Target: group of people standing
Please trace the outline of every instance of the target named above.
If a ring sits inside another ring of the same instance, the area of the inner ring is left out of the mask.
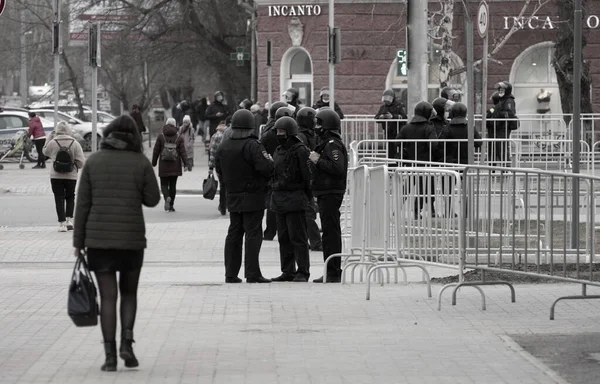
[[[263,283],[288,281],[307,282],[310,276],[309,243],[309,232],[316,233],[319,238],[317,245],[322,249],[324,260],[332,254],[341,252],[340,208],[346,188],[346,177],[348,162],[347,152],[340,135],[340,116],[332,109],[324,107],[317,111],[310,107],[300,107],[297,90],[291,89],[286,92],[286,102],[275,102],[270,108],[269,120],[258,138],[253,115],[248,109],[240,109],[233,114],[230,127],[225,130],[221,143],[216,149],[214,157],[214,166],[220,179],[225,186],[227,209],[230,214],[230,224],[225,247],[226,283],[238,283],[242,281],[238,276],[242,259],[242,242],[245,235],[245,276],[248,283]],[[272,279],[265,278],[260,270],[259,255],[263,239],[272,240],[276,232],[279,244],[281,267],[281,275]],[[327,272],[327,281],[339,282],[341,275],[340,264],[332,262]],[[320,215],[323,233],[321,241],[318,227],[315,222],[317,210]],[[261,227],[266,207],[268,213],[267,228],[263,234]],[[323,277],[312,281],[322,283]]]

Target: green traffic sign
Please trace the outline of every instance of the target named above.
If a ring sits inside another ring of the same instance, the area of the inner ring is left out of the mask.
[[[239,67],[244,66],[244,62],[249,60],[250,59],[249,54],[244,52],[246,50],[242,47],[237,47],[235,53],[231,53],[230,56],[230,60],[232,60],[236,61],[236,65]]]

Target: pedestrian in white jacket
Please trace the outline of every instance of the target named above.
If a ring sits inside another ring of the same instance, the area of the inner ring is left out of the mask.
[[[83,167],[85,159],[83,150],[80,144],[73,136],[72,130],[66,122],[60,122],[50,134],[43,148],[43,154],[52,160],[52,165],[50,168],[50,176],[52,189],[54,196],[59,225],[59,232],[67,232],[67,230],[73,230],[73,219],[76,186],[78,175],[78,170]]]

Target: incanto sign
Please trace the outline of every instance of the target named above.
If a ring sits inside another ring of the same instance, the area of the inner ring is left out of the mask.
[[[318,16],[322,14],[322,9],[320,5],[273,5],[268,7],[268,16]]]
[[[524,29],[535,30],[539,29],[544,30],[551,30],[556,29],[556,24],[562,21],[555,16],[534,16],[528,17],[504,16],[504,30],[515,29]],[[596,15],[589,15],[584,20],[583,26],[589,29],[600,29],[600,16]]]

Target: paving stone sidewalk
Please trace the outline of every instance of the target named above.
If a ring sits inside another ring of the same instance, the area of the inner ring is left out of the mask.
[[[0,170],[0,197],[12,194],[29,195],[51,195],[52,193],[49,177],[49,170],[31,169],[34,163],[25,163],[25,169],[19,169],[18,163],[3,163],[4,169]],[[184,172],[183,176],[178,179],[178,189],[180,194],[201,194],[202,182],[208,173],[208,159],[204,148],[204,144],[198,140],[195,145],[194,158],[195,167],[192,172]],[[152,154],[152,148],[148,148],[146,142],[145,153],[150,159]],[[155,172],[158,178],[158,167],[156,167]],[[47,167],[51,164],[47,162]],[[88,152],[85,156],[89,156]]]
[[[390,383],[566,383],[542,361],[524,352],[509,335],[574,334],[598,331],[600,304],[596,301],[559,303],[556,321],[548,321],[548,309],[557,296],[580,293],[579,286],[563,284],[517,286],[517,303],[511,303],[506,287],[487,287],[488,310],[481,312],[479,293],[466,287],[459,293],[457,306],[451,306],[449,294],[444,297],[442,310],[437,312],[435,296],[441,287],[434,285],[434,299],[427,298],[419,274],[409,275],[410,285],[374,286],[371,301],[365,301],[365,284],[350,285],[285,283],[266,285],[243,284],[223,285],[222,251],[228,219],[219,218],[212,220],[148,225],[149,246],[141,281],[135,348],[142,365],[137,370],[125,370],[120,362],[118,373],[103,373],[99,370],[103,357],[100,328],[75,328],[66,315],[67,288],[72,266],[70,235],[55,232],[55,227],[0,228],[0,383]],[[276,276],[279,270],[276,242],[264,242],[261,254],[261,265],[266,276]],[[311,256],[313,277],[320,276],[321,256],[315,252]]]

